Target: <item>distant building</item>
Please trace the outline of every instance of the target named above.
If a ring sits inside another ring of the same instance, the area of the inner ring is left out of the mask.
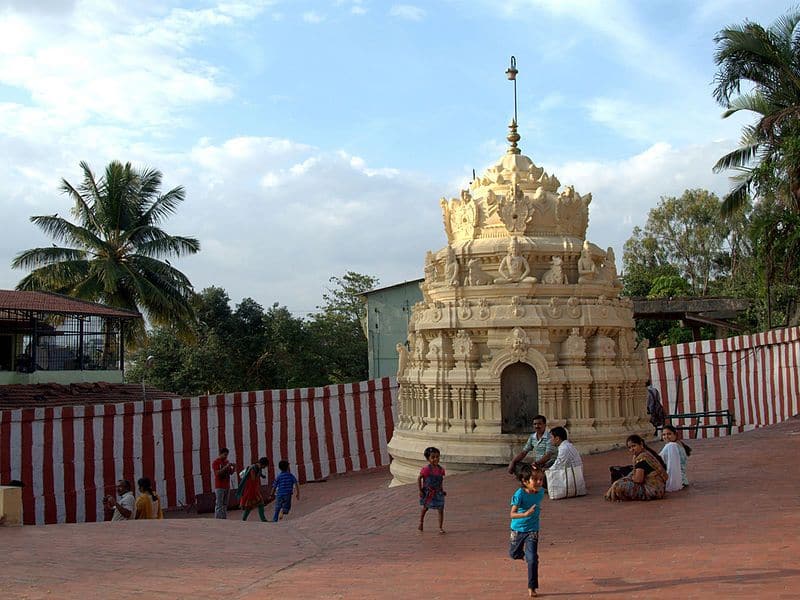
[[[137,312],[103,305],[49,292],[0,290],[0,385],[53,383],[68,384],[87,382],[123,383],[124,358],[124,331],[135,321],[143,317]]]
[[[365,298],[367,310],[365,331],[368,341],[369,377],[372,379],[396,375],[398,364],[397,343],[406,343],[411,309],[415,303],[422,301],[423,297],[419,285],[423,280],[422,278],[372,290],[361,295]]]

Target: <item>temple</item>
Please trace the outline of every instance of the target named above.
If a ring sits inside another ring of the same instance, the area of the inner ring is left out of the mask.
[[[438,251],[426,253],[421,301],[412,308],[406,345],[398,344],[398,420],[389,447],[393,485],[414,482],[423,463],[423,448],[437,445],[449,473],[468,472],[506,463],[518,451],[531,430],[531,418],[540,412],[548,418],[548,426],[565,425],[573,442],[583,451],[603,450],[621,444],[628,433],[648,431],[645,409],[647,369],[646,347],[636,345],[632,301],[621,297],[613,248],[604,249],[586,240],[591,194],[582,195],[533,163],[517,146],[520,139],[515,119],[510,125],[508,152],[456,198],[440,200],[448,245]]]

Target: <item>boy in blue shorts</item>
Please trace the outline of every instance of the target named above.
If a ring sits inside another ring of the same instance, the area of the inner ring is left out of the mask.
[[[530,598],[535,596],[538,585],[538,545],[540,508],[544,497],[543,479],[544,475],[541,470],[533,470],[529,464],[523,464],[519,471],[518,478],[521,484],[511,499],[510,524],[511,531],[510,536],[509,554],[511,558],[517,560],[525,558],[528,566],[528,590]]]
[[[291,509],[292,491],[296,489],[296,499],[299,500],[299,483],[295,476],[289,470],[289,462],[285,460],[281,460],[278,465],[280,472],[273,483],[273,493],[276,499],[273,521],[277,521],[289,513]]]

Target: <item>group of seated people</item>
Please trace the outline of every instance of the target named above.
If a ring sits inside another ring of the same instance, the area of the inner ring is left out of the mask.
[[[639,500],[651,500],[663,498],[667,492],[677,491],[688,485],[686,470],[687,458],[691,453],[691,448],[678,438],[676,427],[665,424],[662,436],[665,445],[659,453],[650,448],[640,436],[632,435],[627,438],[626,445],[633,457],[630,472],[614,481],[605,495],[606,500],[616,501]]]
[[[612,472],[619,471],[622,476],[615,480],[605,495],[605,499],[613,501],[650,500],[663,498],[666,492],[678,491],[689,484],[686,474],[687,457],[691,454],[691,448],[681,440],[675,427],[671,425],[664,425],[662,435],[664,446],[659,453],[649,447],[641,436],[634,434],[627,438],[626,445],[632,456],[632,465],[624,467],[612,467]],[[534,430],[520,453],[513,457],[508,467],[509,473],[514,474],[518,466],[529,453],[533,452],[534,456],[531,466],[541,470],[583,466],[581,457],[574,445],[567,440],[567,431],[562,427],[554,427],[548,436],[546,429],[546,418],[540,414],[533,418]]]

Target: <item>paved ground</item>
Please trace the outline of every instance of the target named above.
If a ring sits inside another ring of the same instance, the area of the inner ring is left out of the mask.
[[[302,487],[302,499],[292,520],[278,524],[198,519],[51,526],[0,529],[2,555],[1,598],[216,598],[260,599],[265,598],[526,598],[525,563],[506,558],[508,500],[516,487],[510,477],[500,469],[483,474],[447,478],[446,536],[437,534],[430,514],[430,531],[416,532],[417,498],[413,487],[386,489],[387,471],[351,475]],[[608,479],[607,465],[627,462],[621,450],[585,458],[590,496],[546,504],[542,519],[540,595],[563,598],[763,598],[800,598],[800,468],[800,419],[777,426],[736,436],[694,442],[689,474],[693,486],[658,502],[614,504],[602,500]]]

